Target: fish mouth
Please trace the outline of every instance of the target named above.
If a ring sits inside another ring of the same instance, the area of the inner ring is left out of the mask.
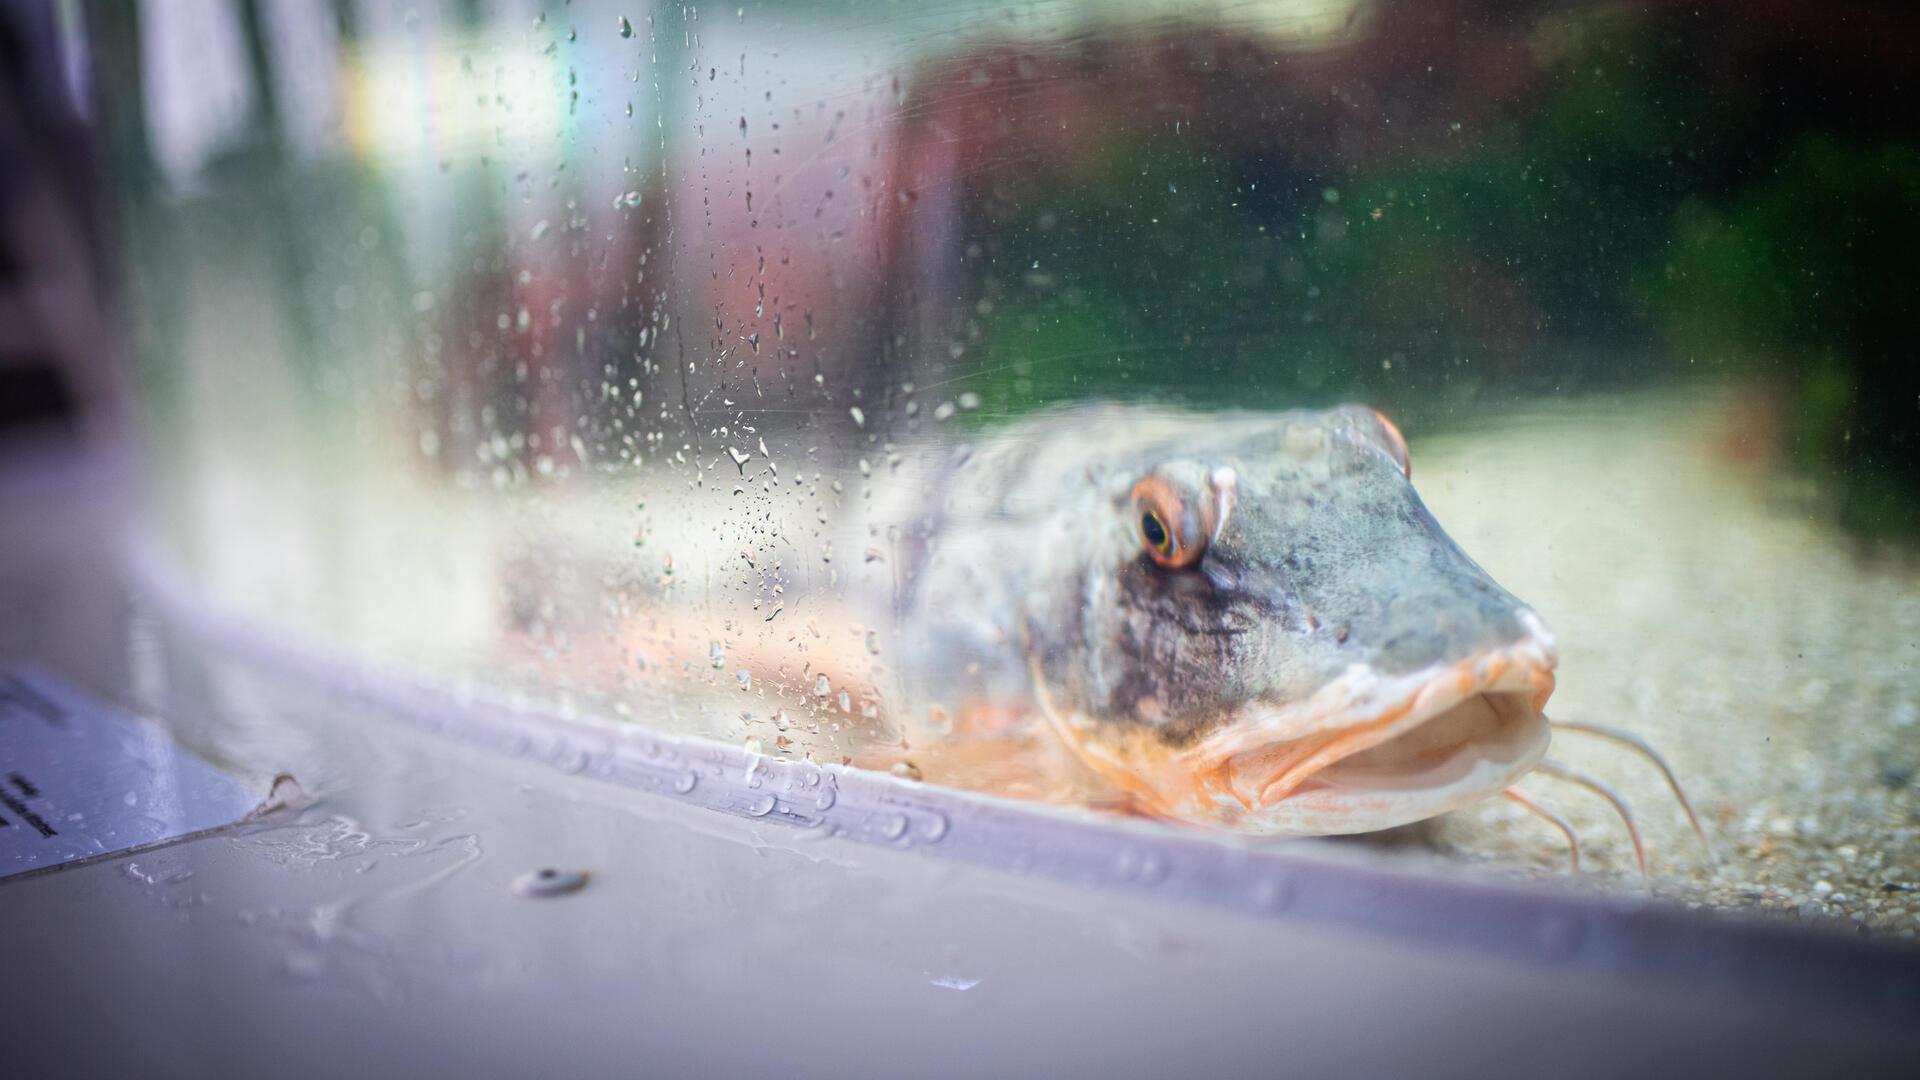
[[[1358,664],[1304,700],[1283,704],[1252,702],[1202,742],[1179,751],[1155,751],[1142,742],[1086,748],[1108,773],[1165,816],[1277,835],[1324,835],[1375,831],[1425,819],[1473,803],[1508,786],[1536,766],[1548,747],[1549,728],[1542,711],[1553,689],[1557,656],[1551,636],[1537,618],[1524,618],[1527,633],[1517,642],[1402,675],[1386,676]]]
[[[1389,721],[1360,722],[1329,737],[1291,740],[1234,755],[1215,770],[1232,799],[1217,799],[1224,810],[1241,809],[1237,824],[1293,833],[1331,834],[1373,831],[1428,818],[1476,801],[1513,783],[1537,764],[1547,749],[1549,728],[1530,688],[1481,690],[1449,706],[1417,705]]]

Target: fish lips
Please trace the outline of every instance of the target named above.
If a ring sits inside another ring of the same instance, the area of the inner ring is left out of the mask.
[[[1477,801],[1503,789],[1532,769],[1546,752],[1549,733],[1543,710],[1553,689],[1557,652],[1551,635],[1533,612],[1522,610],[1523,637],[1509,644],[1483,650],[1465,659],[1391,677],[1357,664],[1305,700],[1282,705],[1249,703],[1239,717],[1193,746],[1143,759],[1141,744],[1107,760],[1130,773],[1128,786],[1170,817],[1276,835],[1323,835],[1374,831],[1428,818]]]

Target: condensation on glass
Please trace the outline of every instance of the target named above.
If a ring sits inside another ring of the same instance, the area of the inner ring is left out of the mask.
[[[1453,540],[1556,629],[1561,657],[1555,714],[1627,727],[1658,743],[1691,788],[1723,858],[1709,863],[1648,769],[1605,745],[1564,751],[1637,803],[1662,886],[1738,906],[1826,905],[1911,933],[1919,848],[1914,821],[1920,591],[1904,547],[1915,533],[1913,375],[1890,358],[1920,152],[1902,111],[1866,120],[1898,84],[1899,10],[1848,23],[1728,4],[1174,3],[321,4],[205,1],[102,6],[88,33],[113,141],[135,337],[166,546],[213,600],[372,663],[759,750],[1043,797],[1095,798],[1038,738],[1015,754],[981,749],[1005,715],[901,691],[903,577],[939,536],[939,487],[956,457],[1043,411],[1116,400],[1208,413],[1366,403],[1411,436],[1413,480]],[[1398,839],[1561,873],[1560,839],[1513,804],[1492,801]],[[1549,787],[1612,875],[1634,876],[1613,811],[1576,789]],[[1007,561],[1072,558],[1075,535],[1008,536]]]

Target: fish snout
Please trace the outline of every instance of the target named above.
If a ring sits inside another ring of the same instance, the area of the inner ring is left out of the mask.
[[[1380,611],[1375,666],[1386,672],[1414,671],[1437,663],[1452,662],[1545,635],[1545,626],[1533,611],[1474,567],[1469,574],[1438,575],[1403,582]]]

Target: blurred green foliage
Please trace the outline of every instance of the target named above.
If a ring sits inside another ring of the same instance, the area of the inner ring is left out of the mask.
[[[1870,534],[1911,536],[1920,533],[1920,442],[1913,430],[1920,413],[1920,376],[1914,356],[1914,261],[1920,248],[1920,147],[1907,143],[1854,144],[1820,133],[1799,138],[1779,166],[1722,207],[1692,201],[1677,210],[1669,259],[1642,278],[1641,293],[1681,361],[1728,367],[1779,382],[1794,405],[1786,434],[1792,453],[1802,466],[1828,474],[1844,523]]]
[[[1912,146],[1815,101],[1801,109],[1716,83],[1714,28],[1625,16],[1592,28],[1546,65],[1544,94],[1462,137],[1460,148],[1327,171],[1277,153],[1236,156],[1172,125],[1141,126],[1088,148],[1070,176],[991,184],[971,213],[969,257],[983,284],[954,339],[990,415],[1097,395],[1264,408],[1362,398],[1389,408],[1412,429],[1468,421],[1484,404],[1540,393],[1638,385],[1705,372],[1761,377],[1779,386],[1789,404],[1787,440],[1801,466],[1820,470],[1849,524],[1878,534],[1920,535],[1920,458],[1911,431],[1920,394],[1907,346],[1913,253],[1920,248],[1920,157]]]

